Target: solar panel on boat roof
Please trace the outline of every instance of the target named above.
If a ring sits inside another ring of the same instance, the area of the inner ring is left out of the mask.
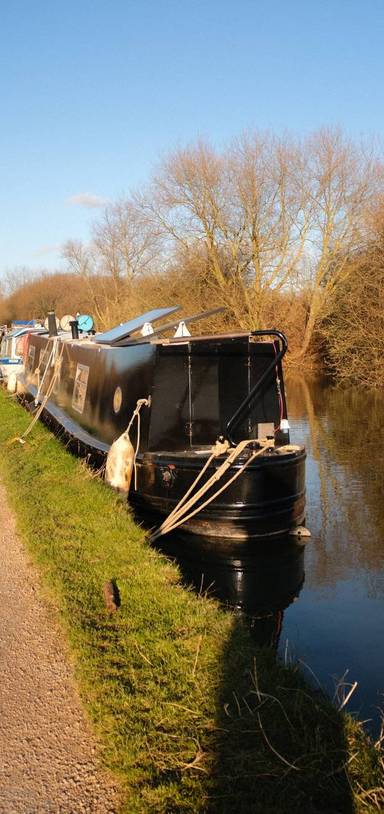
[[[140,330],[146,322],[154,322],[180,309],[180,306],[171,306],[173,307],[155,309],[118,326],[105,333],[93,337],[93,340],[102,344],[113,344],[128,337],[134,332]]]

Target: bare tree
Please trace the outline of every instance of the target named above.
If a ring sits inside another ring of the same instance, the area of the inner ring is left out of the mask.
[[[384,351],[384,209],[382,204],[368,221],[369,243],[362,251],[353,253],[346,261],[347,273],[331,298],[326,318],[321,326],[325,337],[328,363],[339,382],[374,387],[383,387],[384,383],[383,357]]]
[[[78,310],[89,310],[89,302],[81,278],[74,274],[59,272],[51,272],[44,271],[34,274],[32,278],[22,284],[0,302],[0,322],[16,319],[44,319],[49,310],[55,310],[59,318],[66,313],[74,313]]]
[[[98,259],[99,272],[108,273],[114,281],[126,283],[133,280],[137,276],[153,268],[154,259],[158,257],[159,246],[156,231],[150,228],[147,220],[143,214],[130,200],[116,202],[105,209],[102,219],[94,224],[93,231],[93,247]]]
[[[302,182],[308,192],[307,202],[310,226],[308,233],[306,250],[310,272],[307,281],[307,289],[309,296],[307,320],[299,356],[303,358],[307,354],[316,328],[324,317],[337,287],[345,280],[351,269],[349,261],[352,252],[360,251],[367,239],[366,216],[383,183],[382,166],[372,151],[355,145],[345,138],[339,130],[322,130],[309,138],[306,147],[307,152],[306,173],[302,177]]]
[[[91,242],[87,245],[79,241],[68,241],[63,248],[63,254],[70,270],[78,274],[83,280],[96,317],[101,327],[107,327],[131,314],[132,285],[134,280],[153,269],[155,259],[159,254],[159,241],[157,233],[149,227],[146,217],[131,201],[120,201],[106,208],[101,219],[94,223]]]
[[[16,267],[6,269],[3,276],[2,283],[2,287],[4,296],[8,296],[10,295],[22,286],[41,274],[45,273],[49,273],[47,269],[42,269],[36,270],[26,266],[14,266]]]
[[[303,161],[300,145],[292,139],[279,139],[270,135],[254,134],[244,136],[233,145],[229,153],[229,166],[232,178],[232,201],[235,220],[231,241],[232,255],[236,257],[235,278],[242,291],[248,315],[248,325],[253,321],[258,328],[265,327],[265,318],[271,292],[279,292],[296,285],[298,269],[302,261],[309,227],[309,215],[305,190],[300,181],[303,170]]]
[[[71,270],[75,270],[86,283],[100,325],[105,326],[131,314],[151,292],[157,301],[164,301],[167,292],[180,290],[180,301],[226,305],[232,323],[244,328],[263,328],[282,315],[288,320],[295,338],[295,359],[301,363],[308,358],[317,328],[321,325],[337,290],[349,274],[351,253],[361,251],[367,238],[366,213],[383,188],[383,170],[373,151],[352,143],[337,130],[323,129],[302,140],[287,136],[279,138],[269,133],[245,134],[220,152],[201,140],[188,148],[176,150],[163,161],[146,192],[108,206],[101,219],[94,224],[91,242],[86,246],[75,242],[67,243],[64,252]],[[299,328],[294,325],[296,302]]]
[[[201,268],[206,267],[206,298],[219,299],[231,308],[233,304],[232,285],[233,280],[231,256],[228,250],[230,244],[228,202],[229,198],[229,179],[225,160],[217,154],[209,145],[200,142],[194,147],[177,151],[164,161],[146,194],[137,197],[143,211],[156,229],[162,234],[170,262],[177,253],[182,253],[184,258],[199,255],[201,259]]]
[[[220,154],[204,142],[174,152],[163,162],[147,193],[139,198],[140,205],[157,230],[162,230],[171,257],[177,246],[187,255],[198,251],[206,270],[205,279],[207,298],[227,305],[241,327],[265,327],[272,295],[294,293],[307,303],[307,316],[298,360],[307,355],[316,328],[324,315],[332,293],[347,272],[345,257],[364,240],[364,218],[366,210],[382,181],[378,163],[373,154],[353,145],[336,130],[321,130],[304,141],[259,133],[243,136]]]
[[[194,147],[176,151],[164,162],[147,195],[140,200],[144,210],[174,245],[178,245],[187,253],[199,246],[201,256],[207,267],[206,284],[208,295],[225,303],[242,327],[264,327],[269,290],[279,291],[292,284],[303,257],[309,226],[309,213],[304,200],[304,186],[300,183],[302,158],[299,145],[292,140],[282,140],[266,135],[255,134],[242,137],[220,156],[209,145],[200,142]]]
[[[92,245],[85,245],[81,240],[68,240],[63,246],[62,255],[67,264],[67,268],[69,272],[79,277],[82,281],[86,295],[91,305],[91,309],[100,327],[105,327],[108,323],[107,301],[103,289],[106,281],[100,280],[97,276],[97,269],[92,249]]]

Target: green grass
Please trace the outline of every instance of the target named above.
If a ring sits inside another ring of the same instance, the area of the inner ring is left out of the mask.
[[[335,709],[325,697],[309,688],[298,670],[281,666],[271,651],[256,648],[241,618],[221,610],[215,601],[182,588],[177,568],[149,546],[142,531],[131,519],[125,501],[94,477],[41,425],[36,425],[24,446],[8,441],[25,430],[31,417],[4,392],[0,391],[0,471],[17,517],[19,533],[39,567],[46,590],[58,613],[71,648],[82,698],[102,745],[103,763],[118,776],[124,793],[121,811],[127,814],[170,814],[184,812],[222,814],[315,814],[382,811],[384,806],[381,755],[354,720]],[[115,579],[121,596],[121,608],[112,615],[105,610],[103,583]]]

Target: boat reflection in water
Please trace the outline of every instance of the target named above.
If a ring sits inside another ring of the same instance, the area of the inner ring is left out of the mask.
[[[210,539],[178,533],[159,541],[156,545],[162,552],[176,561],[180,569],[184,583],[193,586],[198,593],[218,598],[224,606],[234,609],[247,620],[252,635],[257,645],[277,648],[282,628],[284,610],[297,599],[304,581],[304,552],[305,546],[292,537],[285,537],[275,541],[245,542],[235,548],[230,540],[212,543]]]

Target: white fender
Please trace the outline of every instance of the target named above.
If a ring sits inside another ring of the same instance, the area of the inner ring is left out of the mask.
[[[105,480],[114,488],[125,493],[129,492],[134,462],[134,449],[128,435],[125,431],[111,446],[107,456],[105,475]]]
[[[7,386],[7,390],[12,393],[16,393],[17,382],[17,378],[16,373],[12,372],[8,375]]]

